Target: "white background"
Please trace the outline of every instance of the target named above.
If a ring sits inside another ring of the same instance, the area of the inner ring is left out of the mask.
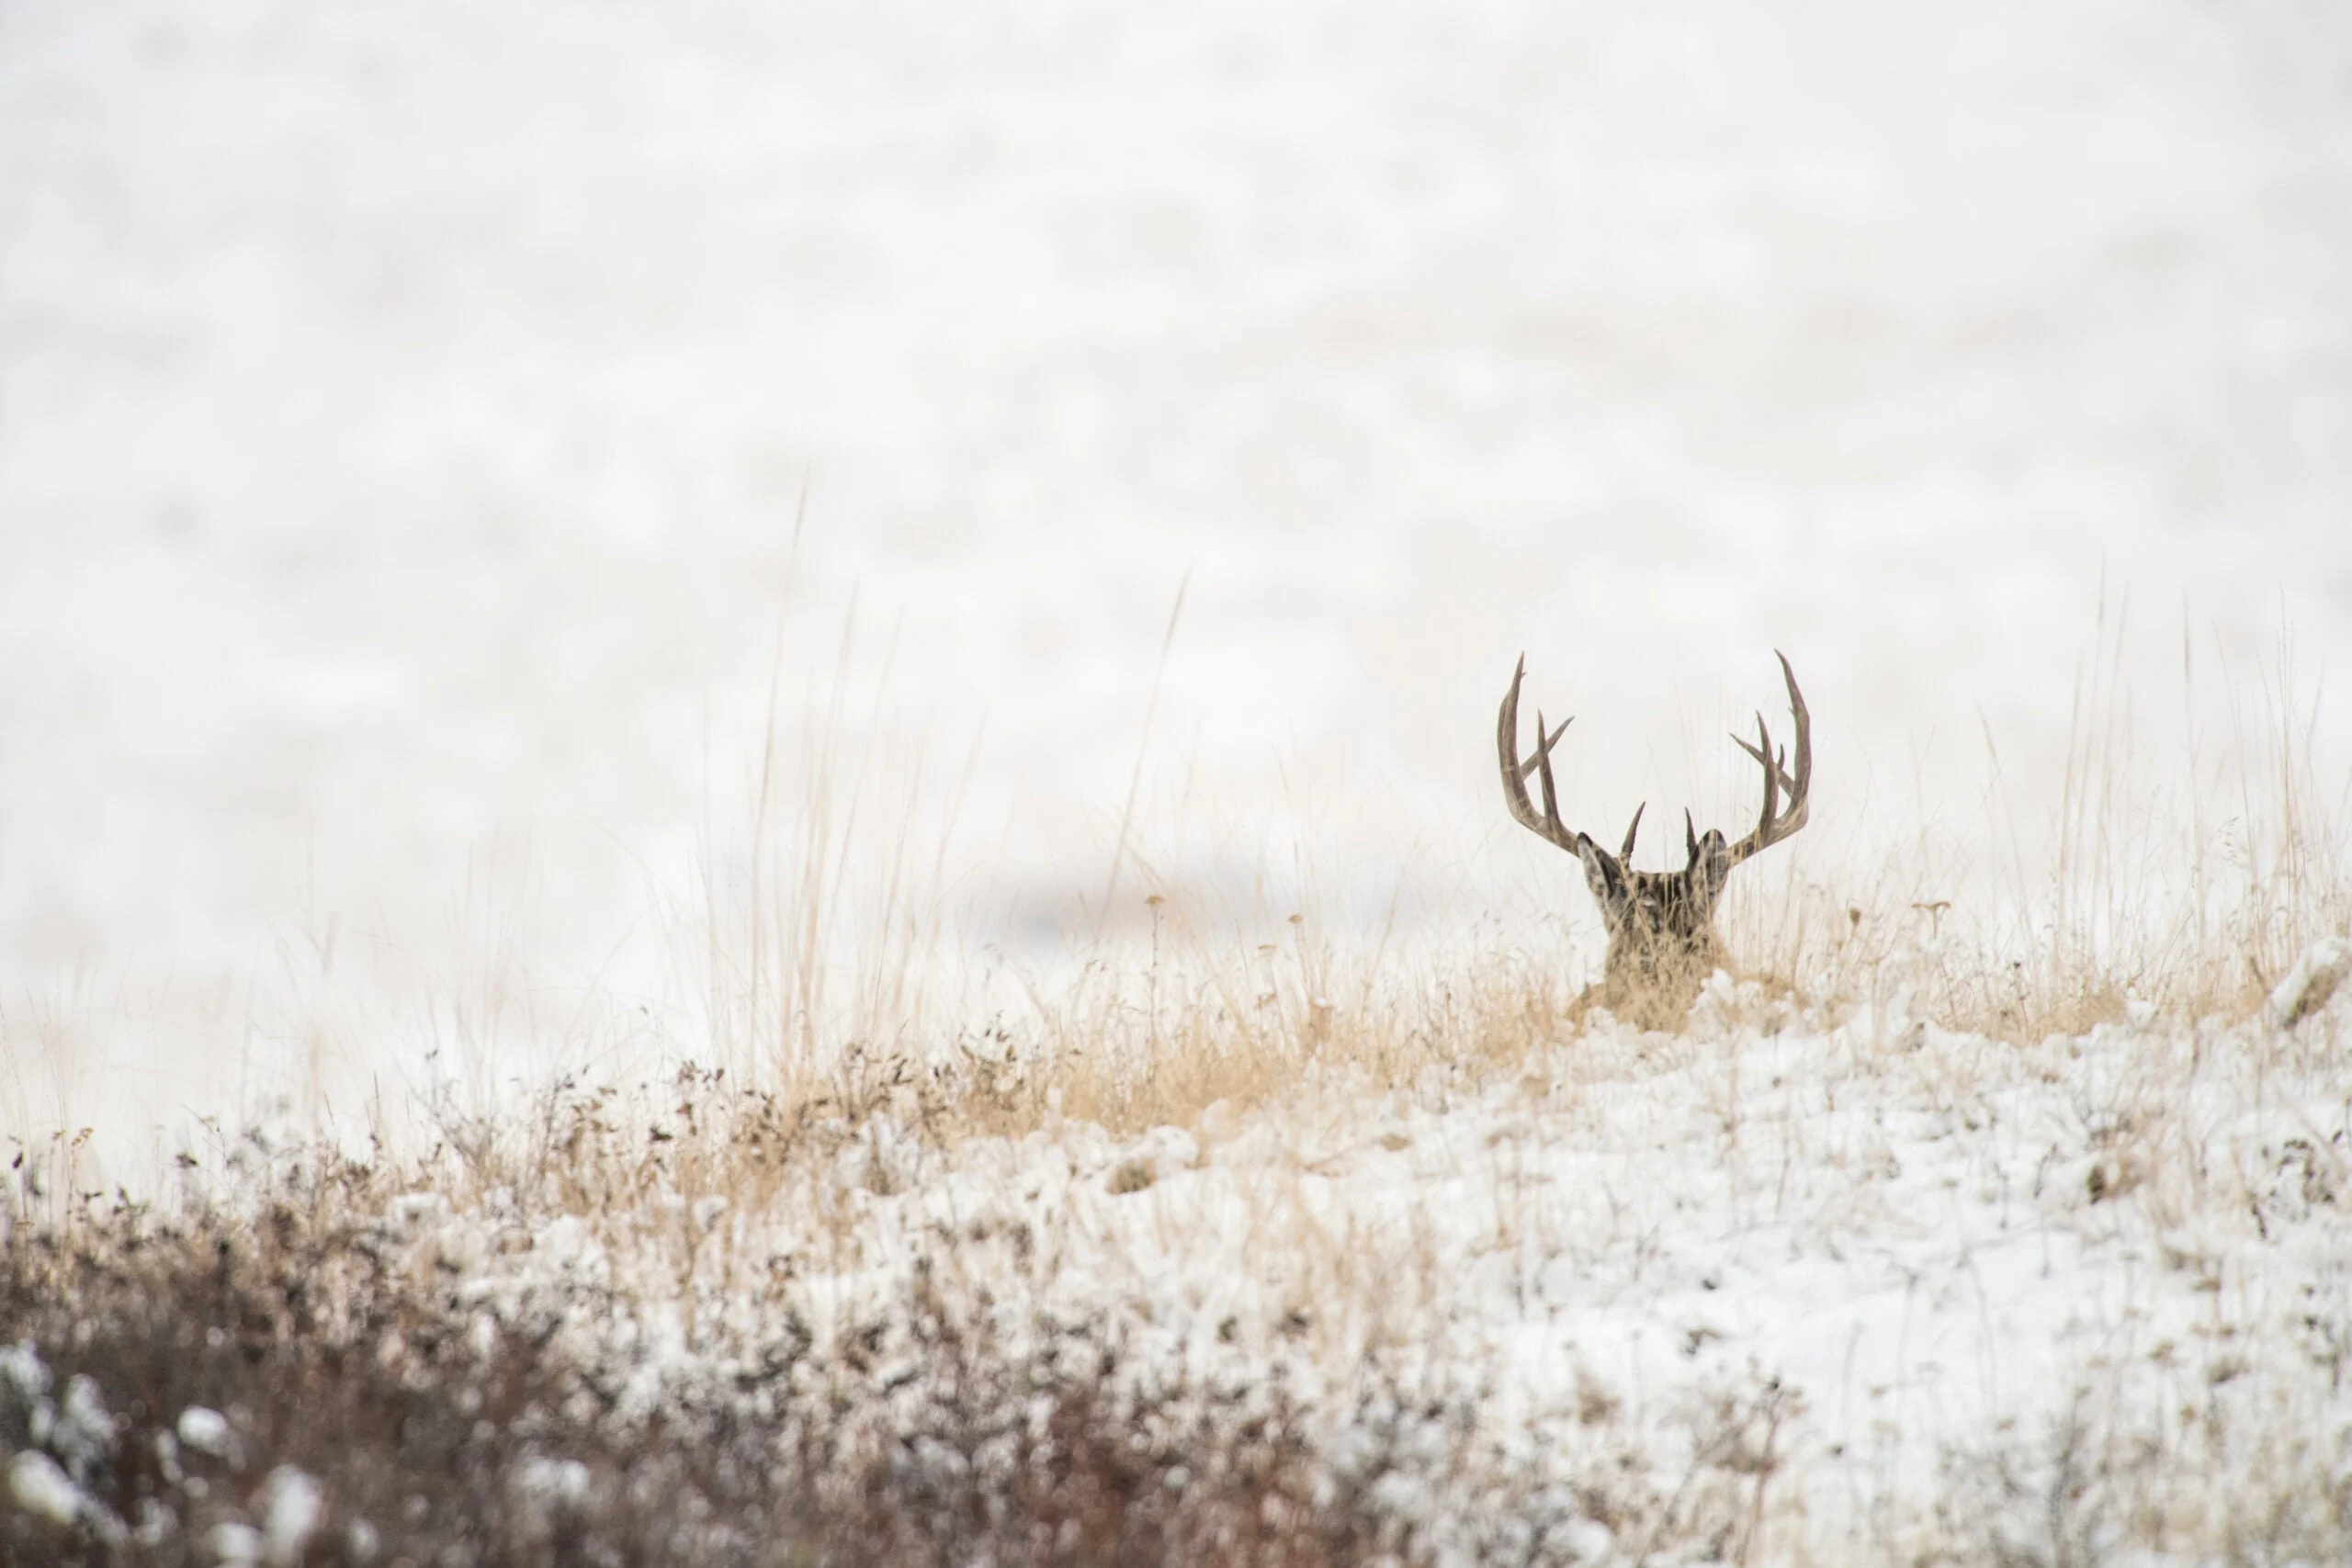
[[[1076,7],[702,4],[9,4],[0,7],[0,957],[17,1065],[71,1038],[96,1067],[119,1021],[207,1014],[254,1064],[284,1043],[237,1025],[291,944],[365,946],[382,973],[459,976],[518,945],[535,973],[588,982],[740,823],[772,669],[787,735],[827,704],[846,631],[842,756],[878,731],[899,777],[926,733],[921,813],[938,813],[971,754],[952,885],[962,928],[1047,956],[1101,900],[1173,598],[1190,573],[1145,762],[1136,838],[1170,885],[1233,886],[1306,831],[1338,883],[1363,872],[1433,924],[1499,897],[1585,909],[1572,865],[1503,820],[1490,753],[1494,702],[1524,649],[1535,703],[1579,716],[1564,755],[1570,817],[1609,838],[1638,798],[1666,825],[1684,802],[1736,829],[1756,783],[1721,730],[1780,702],[1772,647],[1795,659],[1820,729],[1815,828],[1788,852],[1827,875],[1934,823],[1962,840],[1984,827],[1994,753],[2011,819],[2055,810],[2075,682],[2106,600],[2137,736],[2226,753],[2233,710],[2256,727],[2286,640],[2320,755],[2351,735],[2352,482],[2352,24],[2335,5],[2136,3]]]

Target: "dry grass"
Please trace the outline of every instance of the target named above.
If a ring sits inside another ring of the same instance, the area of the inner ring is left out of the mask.
[[[34,1348],[59,1410],[78,1376],[110,1416],[111,1444],[74,1475],[103,1511],[69,1527],[0,1499],[0,1562],[211,1562],[222,1528],[263,1530],[294,1466],[332,1500],[325,1524],[288,1560],[307,1562],[1265,1562],[1579,1561],[1599,1524],[1614,1560],[1776,1562],[1807,1535],[1808,1392],[1758,1371],[1636,1423],[1625,1381],[1580,1374],[1564,1427],[1531,1429],[1536,1460],[1494,1447],[1490,1390],[1442,1336],[1453,1273],[1468,1258],[1638,1259],[1660,1237],[1579,1224],[1545,1162],[1601,1147],[1630,1096],[1679,1079],[1689,1100],[1692,1193],[1725,1182],[1770,1224],[1792,1161],[1835,1205],[1833,1231],[1868,1234],[1880,1169],[1926,1154],[1868,1111],[1852,1144],[1745,1055],[1792,1002],[1757,989],[1712,995],[1689,1034],[1507,1041],[1493,1065],[1458,1066],[1407,1098],[1474,1100],[1505,1064],[1525,1076],[1508,1135],[1419,1153],[1444,1114],[1385,1136],[1344,1080],[1261,1122],[1299,1145],[1250,1197],[1253,1247],[1283,1259],[1289,1282],[1232,1355],[1170,1362],[1148,1343],[1173,1326],[1116,1302],[1075,1314],[1050,1294],[1074,1238],[1016,1217],[968,1180],[939,1225],[938,1189],[991,1112],[977,1083],[868,1067],[860,1093],[792,1098],[696,1069],[648,1092],[557,1085],[520,1115],[464,1126],[410,1158],[243,1138],[156,1205],[50,1190],[71,1153],[25,1159],[0,1229],[0,1337]],[[1863,1541],[1868,1559],[1980,1564],[2088,1562],[2136,1547],[2208,1562],[2324,1561],[2352,1537],[2352,1474],[2300,1404],[2243,1398],[2245,1344],[2222,1325],[2194,1421],[2122,1388],[2085,1390],[2072,1421],[1945,1455],[1945,1514]],[[2314,1024],[2201,1059],[2196,1043],[2146,1036],[2142,1066],[2077,1102],[2057,1183],[2170,1246],[2166,1270],[2244,1292],[2229,1237],[2324,1225],[2352,1182],[2340,1145],[2290,1108],[2263,1136],[2278,1160],[2248,1167],[2204,1122],[2263,1077],[2341,1082],[2341,1036]],[[1916,1047],[1845,1032],[1822,1080],[1958,1126],[1990,1125],[2066,1053],[1955,1037]],[[1303,1190],[1338,1181],[1365,1156],[1430,1160],[1488,1207],[1466,1236],[1373,1226]],[[1164,1172],[1152,1139],[1110,1140],[1045,1108],[1036,1115],[1112,1202],[1149,1204]],[[1422,1534],[1411,1500],[1433,1482],[1474,1496],[1494,1532],[1471,1543]],[[1340,1355],[1343,1404],[1294,1397],[1261,1336],[1308,1360]],[[231,1441],[209,1455],[164,1441],[190,1405],[225,1413]],[[898,1282],[828,1321],[812,1305],[879,1267]],[[24,1400],[0,1393],[0,1447],[41,1448]],[[2307,1319],[2344,1371],[2346,1320],[2315,1299]],[[896,1200],[904,1225],[877,1229],[877,1203]],[[603,1250],[562,1250],[568,1224]],[[1544,1479],[1565,1452],[1575,1487]]]
[[[1489,1548],[1516,1562],[1574,1561],[1578,1519],[1669,1555],[1720,1554],[1753,1534],[1782,1396],[1776,1388],[1728,1393],[1692,1411],[1686,1467],[1664,1488],[1628,1464],[1601,1463],[1572,1492],[1544,1491],[1480,1438],[1476,1395],[1408,1355],[1365,1366],[1339,1411],[1301,1403],[1244,1354],[1170,1368],[1133,1320],[995,1301],[967,1276],[972,1253],[1009,1247],[1042,1280],[1054,1271],[1050,1239],[975,1224],[929,1239],[888,1315],[810,1326],[794,1275],[871,1266],[864,1196],[903,1190],[933,1156],[882,1134],[890,1120],[729,1087],[716,1074],[685,1074],[656,1100],[558,1086],[531,1118],[468,1133],[412,1161],[243,1139],[217,1170],[158,1206],[83,1193],[52,1204],[28,1162],[0,1228],[0,1317],[18,1360],[0,1369],[0,1451],[69,1473],[81,1501],[69,1519],[0,1495],[0,1562],[214,1563],[248,1540],[261,1561],[311,1563],[1255,1563],[1306,1565],[1432,1559],[1413,1500],[1435,1477],[1480,1495]],[[669,1283],[627,1285],[568,1255],[502,1293],[481,1289],[487,1258],[551,1249],[554,1228],[571,1222]],[[803,1217],[811,1254],[737,1253],[724,1216],[784,1209]],[[1333,1247],[1318,1282],[1278,1332],[1303,1338],[1332,1293],[1363,1290]],[[272,1546],[281,1498],[305,1485],[324,1500],[307,1531]],[[673,1308],[688,1357],[666,1361],[644,1342]],[[210,1449],[185,1441],[189,1409],[226,1417]],[[60,1410],[102,1411],[77,1438]],[[1595,1392],[1589,1424],[1612,1418]]]
[[[0,1560],[210,1562],[220,1527],[262,1527],[293,1464],[334,1497],[333,1521],[287,1562],[1066,1562],[1577,1560],[1596,1520],[1624,1560],[1771,1561],[1814,1505],[1787,1475],[1804,1398],[1758,1368],[1663,1420],[1680,1470],[1664,1479],[1633,1462],[1621,1392],[1592,1379],[1536,1450],[1586,1465],[1575,1489],[1480,1434],[1494,1391],[1462,1387],[1423,1342],[1460,1268],[1492,1258],[1590,1261],[1658,1236],[1578,1232],[1553,1167],[1600,1136],[1630,1089],[1671,1077],[1688,1100],[1690,1146],[1742,1216],[1785,1200],[1795,1170],[1838,1172],[1831,1229],[1871,1224],[1904,1138],[1880,1122],[1829,1134],[1751,1055],[1789,1037],[1818,1042],[1826,1108],[1849,1078],[1907,1114],[1976,1135],[2011,1111],[1998,1086],[2060,1079],[2050,1041],[2130,1022],[2145,1059],[2075,1104],[2032,1182],[2071,1148],[2085,1203],[2144,1223],[2177,1273],[2203,1269],[2202,1229],[2309,1224],[2352,1190],[2341,1146],[2315,1124],[2226,1166],[2204,1106],[2267,1107],[2262,1079],[2325,1082],[2343,1048],[2335,1015],[2292,1031],[2245,1026],[2303,952],[2352,921],[2352,814],[2323,785],[2305,713],[2277,699],[2215,759],[2155,769],[2096,670],[2082,682],[2053,858],[1991,884],[1931,837],[1871,875],[1826,886],[1781,863],[1736,878],[1724,925],[1746,972],[1709,986],[1685,1030],[1644,1034],[1584,1011],[1567,931],[1474,918],[1446,944],[1331,940],[1301,874],[1220,900],[1161,878],[1122,833],[1082,957],[1056,976],[937,964],[953,925],[955,801],[925,809],[928,757],[868,742],[844,769],[839,711],[794,742],[770,729],[747,833],[706,836],[704,885],[671,924],[701,1002],[677,1015],[699,1061],[643,1088],[581,1075],[516,1096],[477,1063],[420,1097],[414,1133],[375,1109],[364,1151],[347,1130],[292,1142],[215,1133],[178,1191],[101,1194],[82,1131],[18,1142],[0,1230],[0,1342],[32,1345],[62,1400],[76,1376],[116,1417],[114,1444],[73,1478],[103,1512],[74,1524],[0,1499]],[[2245,1562],[2324,1556],[2352,1536],[2340,1456],[2254,1423],[2218,1392],[2193,1430],[2117,1397],[2075,1424],[1946,1458],[1951,1513],[1938,1530],[1878,1539],[1888,1556],[1962,1563],[2096,1562],[2125,1544]],[[1062,1149],[1108,1200],[1148,1205],[1165,1177],[1248,1124],[1292,1145],[1242,1198],[1254,1245],[1286,1260],[1255,1348],[1138,1374],[1137,1338],[1184,1331],[1149,1314],[1075,1321],[1046,1304],[1072,1240],[992,1212],[895,1235],[876,1228],[876,1204],[932,1188],[967,1148]],[[1484,1204],[1466,1254],[1427,1216],[1363,1215],[1316,1194],[1364,1157],[1423,1157],[1385,1118],[1487,1102],[1518,1099],[1521,1120],[1430,1167]],[[559,1267],[557,1297],[483,1303],[484,1249],[526,1253],[573,1225],[636,1277]],[[856,1280],[880,1269],[908,1281],[888,1320],[807,1321],[802,1279]],[[1433,1483],[1463,1490],[1498,1522],[1471,1548],[1422,1538],[1403,1498]],[[1345,1410],[1254,1378],[1289,1358],[1345,1363]],[[191,1404],[228,1413],[232,1450],[192,1460],[162,1439]],[[44,1453],[25,1398],[0,1392],[0,1450]],[[761,1250],[735,1217],[789,1214],[793,1251]],[[2245,1478],[2262,1472],[2243,1507],[2181,1477]],[[696,1371],[666,1370],[645,1344],[667,1335]],[[495,986],[468,1016],[501,1014]]]
[[[1120,818],[1102,902],[1083,911],[1068,966],[1046,976],[962,950],[953,939],[958,812],[973,754],[937,789],[927,741],[894,750],[869,733],[846,752],[841,698],[853,644],[846,626],[823,721],[796,739],[768,728],[749,831],[724,844],[707,833],[705,886],[674,926],[709,1003],[689,1053],[798,1103],[854,1107],[910,1090],[932,1125],[1013,1134],[1062,1115],[1124,1131],[1193,1122],[1213,1105],[1244,1109],[1303,1090],[1380,1093],[1464,1069],[1513,1074],[1532,1046],[1583,1027],[1582,905],[1533,928],[1467,909],[1445,941],[1327,937],[1313,864],[1260,870],[1244,889],[1203,891],[1161,875],[1136,845],[1135,787]],[[2075,672],[2064,786],[2052,821],[2025,821],[2003,791],[1999,751],[1988,735],[1987,831],[1971,844],[1929,830],[1872,868],[1808,875],[1804,842],[1734,877],[1721,925],[1741,972],[1816,1022],[1868,1014],[1895,1031],[1921,1024],[2022,1043],[2128,1019],[2246,1019],[2314,941],[2352,931],[2352,785],[2319,756],[2316,701],[2283,649],[2246,711],[2230,682],[2226,735],[2217,743],[2197,727],[2198,692],[2185,645],[2180,738],[2152,740],[2119,678],[2128,616],[2102,604],[2092,650]]]
[[[1071,1564],[1203,1562],[1317,1564],[1357,1561],[1377,1521],[1350,1503],[1310,1495],[1301,1440],[1278,1405],[1240,1441],[1204,1442],[1190,1390],[1166,1390],[1159,1409],[1111,1404],[1101,1365],[1117,1350],[1073,1327],[1010,1359],[942,1308],[922,1318],[943,1390],[892,1445],[827,1422],[820,1395],[786,1440],[753,1415],[763,1385],[781,1386],[808,1350],[786,1334],[727,1389],[673,1389],[658,1413],[621,1412],[616,1388],[531,1332],[494,1331],[445,1280],[390,1268],[381,1174],[345,1168],[295,1179],[260,1216],[116,1211],[60,1233],[18,1234],[0,1260],[0,1314],[61,1398],[78,1382],[112,1418],[96,1443],[54,1442],[88,1505],[74,1521],[0,1503],[0,1559],[14,1563],[203,1563],[233,1558],[243,1531],[268,1562],[318,1563],[949,1563],[987,1560]],[[0,1447],[37,1454],[36,1409],[53,1426],[57,1399],[32,1400],[21,1377],[0,1390]],[[278,1543],[273,1523],[293,1469],[333,1503],[309,1529]],[[225,1413],[224,1438],[208,1450],[187,1440],[188,1409]],[[830,1372],[854,1384],[868,1382],[854,1346]],[[1132,1440],[1141,1422],[1159,1427],[1149,1445]]]
[[[2185,639],[2182,700],[2188,716],[2177,739],[2149,742],[2120,675],[2128,617],[2102,604],[2093,652],[2075,672],[2063,789],[2052,822],[2025,822],[2002,792],[1999,749],[1985,738],[1995,784],[1986,816],[1996,830],[1965,849],[1928,833],[1871,877],[1855,876],[1834,887],[1792,878],[1760,887],[1735,880],[1726,925],[1757,972],[1780,977],[1807,995],[1883,1006],[1890,998],[1938,1026],[2021,1043],[2085,1031],[2138,1011],[2176,1021],[2249,1018],[2313,942],[2352,930],[2352,778],[2320,749],[2320,692],[2299,682],[2287,646],[2256,683],[2251,715],[2228,683],[2227,743],[2215,747],[2196,722],[2193,663]]]

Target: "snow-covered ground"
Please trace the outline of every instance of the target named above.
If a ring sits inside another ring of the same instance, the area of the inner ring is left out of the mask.
[[[2342,1023],[2288,1039],[2267,1029],[2114,1029],[2022,1050],[1862,1010],[1836,1025],[1726,986],[1704,1001],[1687,1040],[1604,1030],[1535,1054],[1515,1079],[1447,1089],[1443,1073],[1383,1102],[1342,1099],[1114,1140],[1079,1126],[932,1150],[877,1121],[809,1190],[789,1184],[747,1209],[696,1211],[699,1311],[631,1321],[602,1341],[652,1401],[728,1369],[697,1363],[695,1335],[740,1358],[775,1334],[777,1302],[752,1285],[769,1258],[789,1258],[788,1314],[814,1335],[802,1395],[847,1376],[883,1434],[919,1430],[926,1357],[914,1318],[939,1291],[1017,1346],[1037,1325],[1082,1323],[1123,1350],[1137,1388],[1284,1390],[1315,1409],[1333,1471],[1371,1470],[1425,1551],[1505,1561],[1600,1555],[1620,1529],[1626,1559],[1728,1529],[1742,1561],[2108,1560],[2119,1550],[2199,1560],[2233,1529],[2246,1551],[2267,1525],[2281,1560],[2342,1541],[2352,1485],[2352,1231],[2343,1224],[2352,1104]],[[668,1294],[679,1242],[656,1208],[630,1244],[588,1246],[588,1278],[643,1304]],[[481,1259],[491,1218],[459,1216],[424,1227],[425,1246]],[[547,1269],[525,1262],[476,1299],[544,1310]]]
[[[1760,971],[1820,958],[1773,919],[1823,908],[1898,970],[1959,931],[2129,945],[2193,914],[2198,947],[2274,984],[2312,931],[2232,922],[2253,908],[2342,912],[2352,709],[2352,14],[2326,2],[1363,6],[757,6],[731,1],[15,4],[0,6],[0,1131],[43,1169],[160,1191],[258,1117],[341,1140],[527,1108],[553,1073],[628,1082],[684,1058],[820,1075],[845,1037],[947,1060],[976,1038],[1051,1055],[1086,1016],[1159,1042],[1163,953],[1316,1029],[1318,964],[1405,986],[1497,951],[1571,995],[1600,939],[1574,864],[1508,824],[1492,773],[1493,705],[1523,649],[1579,826],[1747,815],[1756,779],[1722,732],[1779,705],[1775,647],[1804,681],[1819,750],[1811,828],[1735,881],[1732,939]],[[874,1379],[842,1409],[881,1436],[929,1398],[908,1303],[929,1299],[1010,1348],[1053,1322],[1117,1343],[1141,1409],[1186,1375],[1303,1400],[1326,1479],[1389,1477],[1379,1506],[1463,1546],[1550,1524],[1561,1552],[2079,1560],[2114,1540],[2207,1551],[2234,1497],[2345,1506],[2352,1305],[2345,998],[2300,1021],[2198,1019],[2172,973],[2114,974],[2108,1023],[1998,1042],[1911,1009],[1870,983],[1717,995],[1685,1036],[1570,1032],[1546,1001],[1508,1072],[1443,1027],[1414,1036],[1409,1072],[1369,1060],[1116,1133],[1080,1113],[935,1138],[885,1094],[831,1163],[789,1163],[781,1190],[694,1190],[676,1155],[639,1202],[582,1217],[547,1190],[446,1190],[369,1218],[491,1317],[555,1307],[581,1366],[648,1399],[735,1398],[741,1359],[788,1341],[803,1378]],[[62,1453],[10,1464],[17,1506],[72,1522],[82,1482]],[[300,1456],[234,1519],[264,1549]]]
[[[618,1432],[691,1439],[814,1498],[889,1497],[893,1530],[935,1507],[947,1533],[903,1558],[875,1539],[860,1561],[1126,1561],[1052,1541],[1088,1437],[1110,1442],[1146,1483],[1111,1512],[1127,1530],[1228,1489],[1272,1429],[1300,1438],[1314,1506],[1359,1532],[1346,1558],[1421,1562],[2324,1562],[2352,1542],[2352,990],[2312,1004],[2302,1023],[2168,1028],[2146,1017],[2027,1048],[1923,1025],[1894,1006],[1814,1009],[1724,982],[1675,1037],[1600,1025],[1473,1070],[1442,1061],[1379,1093],[1344,1059],[1304,1064],[1300,1092],[1122,1136],[1051,1114],[993,1136],[915,1079],[807,1115],[695,1076],[651,1098],[566,1091],[523,1118],[414,1177],[336,1175],[298,1148],[201,1179],[243,1190],[303,1266],[300,1339],[241,1321],[253,1355],[323,1359],[358,1332],[369,1361],[432,1387],[436,1346],[458,1345],[457,1389],[508,1387],[498,1358],[524,1346],[561,1370],[551,1393],[494,1393],[476,1447],[519,1498],[482,1515],[481,1549],[535,1507],[574,1514],[585,1551],[627,1517],[667,1520],[678,1542],[741,1538],[742,1493],[649,1503],[604,1458]],[[191,1385],[237,1413],[146,1408],[125,1429],[175,1455],[193,1418],[232,1463],[205,1491],[155,1493],[134,1512],[166,1550],[175,1531],[388,1533],[401,1551],[424,1520],[368,1516],[435,1476],[288,1444],[286,1415],[233,1380]],[[7,1403],[33,1349],[0,1350],[0,1438],[24,1445],[11,1472],[18,1506],[56,1531],[128,1529],[109,1410],[147,1398],[137,1355],[110,1356],[114,1306],[55,1342],[93,1370]],[[309,1399],[335,1406],[345,1378],[313,1371]],[[1073,1388],[1090,1396],[1088,1427],[1065,1426]],[[160,1267],[153,1244],[119,1267]],[[196,1287],[187,1312],[223,1311]]]

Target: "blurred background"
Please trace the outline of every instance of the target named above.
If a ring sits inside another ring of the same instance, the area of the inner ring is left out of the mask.
[[[2328,0],[1445,6],[597,3],[7,3],[0,14],[0,1002],[17,1120],[72,1122],[99,1086],[136,1084],[141,1107],[206,1105],[300,1057],[373,1073],[368,1019],[402,996],[666,996],[714,885],[741,903],[763,820],[801,823],[854,880],[916,855],[937,942],[1042,968],[1141,913],[1147,885],[1226,905],[1306,896],[1338,936],[1560,919],[1581,964],[1599,949],[1576,868],[1503,818],[1492,752],[1494,705],[1523,649],[1532,704],[1578,719],[1561,754],[1570,818],[1611,838],[1640,799],[1678,843],[1680,807],[1738,829],[1758,783],[1723,732],[1783,708],[1771,649],[1790,653],[1816,716],[1815,822],[1775,874],[1835,882],[1931,833],[1964,852],[1996,831],[2028,876],[2088,732],[2195,772],[2254,732],[2297,731],[2330,773],[2351,739],[2352,495],[2352,17]]]

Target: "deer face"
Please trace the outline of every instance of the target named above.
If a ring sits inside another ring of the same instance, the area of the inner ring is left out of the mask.
[[[1730,874],[1731,863],[1727,844],[1719,831],[1712,829],[1695,844],[1690,864],[1681,872],[1636,872],[1581,834],[1577,848],[1591,894],[1600,908],[1614,948],[1623,945],[1659,953],[1707,946],[1713,941],[1713,910]]]
[[[1784,752],[1777,753],[1759,714],[1758,745],[1733,737],[1765,770],[1765,802],[1757,829],[1735,844],[1713,828],[1700,835],[1686,811],[1687,865],[1680,872],[1639,872],[1630,866],[1643,810],[1637,808],[1619,852],[1613,855],[1585,833],[1566,829],[1559,817],[1550,755],[1570,721],[1548,732],[1539,713],[1536,755],[1524,762],[1518,756],[1517,703],[1524,671],[1523,658],[1503,703],[1498,722],[1498,752],[1506,795],[1515,820],[1578,858],[1611,938],[1603,979],[1597,1000],[1655,1026],[1685,1015],[1701,985],[1725,957],[1713,928],[1713,912],[1733,867],[1751,854],[1796,832],[1807,819],[1811,764],[1809,715],[1784,656],[1781,662],[1796,728],[1796,765],[1791,773]],[[1539,774],[1544,808],[1538,816],[1524,786],[1529,773]]]

